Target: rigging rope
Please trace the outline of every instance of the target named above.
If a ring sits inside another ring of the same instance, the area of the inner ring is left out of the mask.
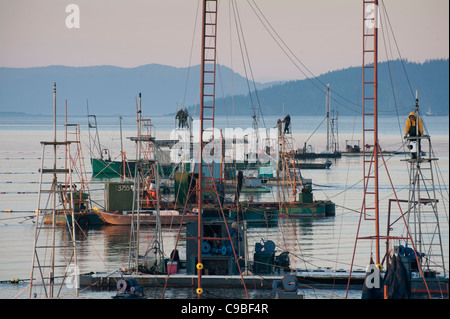
[[[382,7],[384,10],[386,18],[387,21],[393,37],[395,45],[397,49],[404,72],[409,85],[411,95],[414,100],[414,93],[408,76],[406,70],[404,63],[404,59],[403,59],[395,37],[394,31],[393,31],[387,11],[383,0],[381,0]]]
[[[265,123],[264,119],[260,105],[259,97],[251,65],[248,51],[245,39],[242,25],[237,5],[235,0],[231,2],[235,19],[236,30],[239,42],[241,55],[243,63],[245,75],[246,75],[246,79],[249,92],[249,96],[251,101],[252,106],[254,105],[251,92],[250,84],[248,78],[247,70],[245,62],[244,51],[247,59],[248,66],[252,80],[253,85],[259,111],[263,120],[264,125],[265,127]],[[240,40],[242,35],[242,41]]]
[[[255,9],[249,1],[247,1],[254,12],[269,34],[283,52],[291,61],[300,72],[320,91],[324,94],[326,94],[326,89],[327,85],[324,83],[306,67],[304,63],[296,56],[279,35],[264,15],[254,0],[251,0],[257,11]],[[344,97],[334,90],[330,89],[333,93],[349,103],[357,107],[359,109],[354,109],[344,104],[337,100],[333,97],[329,97],[338,104],[356,113],[361,113],[360,109],[361,105],[355,103]],[[311,74],[312,78],[306,74],[298,64],[299,63],[305,69]],[[319,82],[325,89],[324,90],[317,84],[313,81],[313,79]],[[297,63],[293,60],[295,59],[298,63]],[[293,57],[288,54],[290,53]]]

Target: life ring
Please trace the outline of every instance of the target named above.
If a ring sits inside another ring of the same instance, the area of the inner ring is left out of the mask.
[[[125,293],[127,289],[128,283],[126,280],[122,279],[120,279],[117,283],[117,288],[120,292]]]
[[[196,267],[198,270],[202,270],[203,268],[203,264],[202,263],[198,263],[196,266]]]
[[[298,286],[298,281],[296,277],[292,275],[287,275],[282,278],[281,282],[283,290],[287,292],[292,292],[297,290]]]

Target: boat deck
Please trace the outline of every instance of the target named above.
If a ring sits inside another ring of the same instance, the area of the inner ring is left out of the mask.
[[[118,280],[131,278],[135,279],[140,286],[147,287],[163,287],[168,279],[167,287],[197,287],[198,275],[180,273],[168,275],[166,274],[125,274],[105,272],[96,272],[94,273],[84,274],[80,275],[80,286],[111,287],[116,287]],[[241,275],[202,275],[202,287],[229,288],[236,288],[243,287],[242,280],[243,279],[247,287],[259,289],[272,289],[273,282],[281,280],[287,273],[282,272],[279,274],[271,274],[243,275],[241,279]],[[299,284],[305,288],[312,287],[319,287],[323,288],[340,286],[341,288],[346,287],[348,280],[348,272],[314,271],[297,271],[292,273],[298,278]],[[352,273],[351,281],[352,289],[361,289],[363,281],[365,277],[365,270]]]

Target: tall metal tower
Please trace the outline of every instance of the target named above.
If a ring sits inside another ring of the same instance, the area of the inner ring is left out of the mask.
[[[419,261],[423,270],[440,270],[445,278],[447,272],[445,266],[443,247],[440,228],[438,209],[438,201],[436,194],[434,179],[434,164],[439,158],[432,157],[433,153],[432,149],[430,136],[417,134],[406,139],[414,147],[410,147],[411,151],[411,158],[406,160],[409,165],[409,192],[407,216],[407,220],[416,251],[420,254]],[[419,128],[418,122],[420,118],[418,98],[416,94],[416,130],[420,129]]]
[[[41,142],[42,148],[39,188],[34,241],[29,291],[29,298],[35,297],[51,298],[60,297],[63,286],[75,289],[75,293],[78,297],[78,275],[76,249],[76,238],[75,234],[76,223],[74,215],[74,193],[72,175],[72,160],[68,160],[69,168],[65,167],[65,163],[58,164],[57,148],[61,145],[68,154],[70,141],[58,142],[56,136],[56,82],[53,86],[53,141]],[[53,162],[49,164],[46,161],[46,146],[53,149]],[[68,177],[65,187],[58,182],[58,177],[61,173]],[[56,235],[62,236],[57,240]],[[50,184],[48,177],[52,178]],[[51,188],[45,188],[48,184]],[[71,159],[69,153],[67,158]],[[46,195],[47,200],[43,200]]]
[[[143,118],[142,101],[142,96],[139,92],[139,104],[136,102],[137,126],[137,137],[128,138],[136,143],[136,160],[133,197],[131,233],[129,267],[133,263],[132,256],[134,256],[134,270],[139,273],[140,259],[140,253],[141,213],[145,210],[156,210],[157,216],[157,222],[155,230],[156,235],[154,239],[162,249],[162,239],[160,218],[160,201],[159,174],[158,163],[155,152],[155,138],[152,134],[152,130],[151,119],[147,119]],[[162,252],[159,248],[158,255]]]

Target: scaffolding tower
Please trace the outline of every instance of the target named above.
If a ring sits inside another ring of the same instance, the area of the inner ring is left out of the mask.
[[[76,252],[76,241],[74,207],[74,189],[72,177],[72,161],[68,160],[68,168],[65,162],[61,164],[56,160],[62,158],[57,156],[58,147],[64,147],[66,154],[70,160],[70,141],[58,142],[56,138],[56,85],[54,82],[53,91],[54,119],[53,125],[54,129],[54,141],[41,141],[42,149],[38,198],[32,261],[29,291],[29,298],[54,298],[61,297],[62,287],[75,288],[75,295],[78,296],[78,272]],[[46,158],[48,147],[53,150],[53,161],[49,164]],[[58,180],[66,179],[65,186],[59,184]],[[61,215],[64,221],[62,226],[60,222]],[[64,174],[64,178],[57,178]],[[57,241],[57,235],[61,235]]]

